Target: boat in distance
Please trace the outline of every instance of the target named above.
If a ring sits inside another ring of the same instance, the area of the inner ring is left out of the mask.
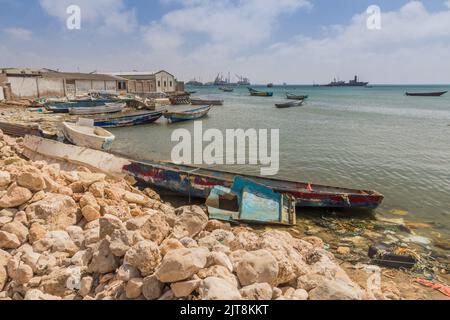
[[[103,106],[93,107],[69,108],[69,114],[72,115],[91,115],[100,114],[115,113],[122,112],[125,107],[126,107],[126,103],[105,103]]]
[[[382,203],[384,196],[375,191],[360,190],[318,185],[300,182],[240,174],[212,169],[155,161],[135,162],[131,160],[131,164],[123,166],[124,172],[133,176],[142,184],[174,192],[188,197],[207,199],[214,186],[220,186],[231,188],[234,181],[237,176],[245,178],[270,188],[276,192],[292,195],[295,198],[297,207],[332,208],[348,208],[375,209]]]
[[[183,111],[173,112],[164,112],[163,115],[169,122],[170,123],[174,123],[183,121],[187,121],[199,119],[205,117],[209,112],[211,108],[211,106],[203,106],[203,107],[195,109]]]
[[[274,105],[278,108],[285,108],[298,107],[304,104],[304,100],[299,100],[297,101],[293,101],[285,103],[277,104]]]
[[[419,93],[406,92],[405,95],[408,96],[426,97],[439,97],[447,93],[449,91],[443,91],[439,92],[417,92]]]
[[[348,81],[350,82],[341,81],[337,81],[335,78],[331,83],[324,85],[322,86],[324,87],[364,87],[368,85],[370,83],[368,82],[363,82],[359,81],[358,76],[355,76],[353,80]]]
[[[292,100],[304,100],[309,98],[309,96],[307,95],[297,95],[289,93],[286,94],[287,99]]]
[[[81,147],[85,147],[97,150],[107,150],[111,149],[113,143],[116,137],[111,133],[102,128],[92,126],[82,125],[75,123],[63,122],[63,132],[68,141],[76,145]]]
[[[225,103],[224,102],[223,100],[216,100],[198,99],[191,99],[191,104],[194,105],[201,105],[206,106],[204,105],[215,106],[221,106]]]
[[[273,96],[273,92],[259,91],[252,88],[248,88],[249,91],[251,96],[266,97],[271,97]]]
[[[158,112],[151,111],[153,112],[147,112],[131,113],[126,115],[120,116],[112,116],[100,118],[94,118],[94,126],[99,127],[108,128],[125,127],[130,126],[143,125],[153,123],[162,117],[163,113],[162,111]]]

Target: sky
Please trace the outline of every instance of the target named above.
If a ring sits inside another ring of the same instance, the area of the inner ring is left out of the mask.
[[[335,78],[347,80],[358,74],[362,80],[383,84],[450,83],[450,0],[252,0],[0,0],[0,67],[18,67],[49,68],[64,71],[96,72],[137,71],[156,71],[164,69],[176,75],[179,80],[187,81],[194,78],[211,82],[218,72],[245,75],[254,83],[280,83],[299,84],[326,83]],[[81,29],[69,30],[66,24],[69,15],[66,9],[71,5],[78,5],[81,11]],[[366,11],[372,4],[381,8],[379,29],[367,28],[368,21],[377,21]]]

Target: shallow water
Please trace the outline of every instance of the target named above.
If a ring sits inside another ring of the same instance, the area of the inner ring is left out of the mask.
[[[280,169],[278,177],[338,186],[362,189],[374,189],[385,195],[385,202],[376,212],[390,217],[394,208],[409,212],[405,219],[432,222],[439,232],[450,234],[450,93],[442,97],[408,97],[404,95],[405,91],[438,91],[449,90],[444,86],[375,86],[371,88],[328,88],[305,86],[286,87],[264,88],[275,93],[273,98],[250,97],[246,88],[238,88],[232,93],[223,93],[214,87],[188,89],[197,90],[196,96],[208,98],[220,98],[225,100],[224,107],[214,107],[207,118],[203,119],[203,128],[231,129],[236,128],[267,128],[280,129]],[[170,140],[173,129],[184,128],[193,131],[193,122],[168,125],[164,118],[152,125],[111,130],[116,136],[115,151],[142,158],[169,159],[174,143]],[[310,94],[307,102],[302,108],[276,109],[273,104],[285,101],[285,91],[300,94]],[[259,166],[221,166],[230,171],[259,174]]]

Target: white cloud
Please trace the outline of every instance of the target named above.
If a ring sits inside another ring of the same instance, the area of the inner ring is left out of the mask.
[[[67,8],[71,5],[78,5],[81,9],[81,23],[82,27],[87,26],[95,27],[99,31],[105,33],[118,31],[123,32],[129,32],[135,29],[137,25],[136,18],[134,10],[127,10],[123,0],[46,0],[40,0],[41,7],[50,15],[59,19],[64,23],[68,17]]]
[[[11,27],[13,28],[8,28],[4,29],[4,32],[14,39],[19,40],[26,41],[32,39],[32,35],[33,35],[32,31],[31,31],[27,29],[16,27]]]

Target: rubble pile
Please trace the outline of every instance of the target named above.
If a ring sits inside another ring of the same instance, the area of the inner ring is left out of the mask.
[[[335,260],[332,254],[325,250],[322,240],[316,237],[297,239],[286,232],[275,230],[258,233],[247,227],[232,227],[226,223],[210,220],[202,208],[197,206],[186,206],[177,209],[162,201],[157,193],[150,189],[139,190],[130,184],[129,179],[115,178],[80,167],[75,171],[65,171],[60,164],[48,164],[42,161],[31,162],[21,157],[21,139],[13,139],[0,132],[0,299],[25,300],[114,300],[130,299],[165,300],[181,299],[198,300],[230,299],[234,300],[247,299],[251,300],[292,299],[298,300],[317,299],[383,299],[398,298],[392,291],[384,292],[380,284],[366,291],[353,282]]]

